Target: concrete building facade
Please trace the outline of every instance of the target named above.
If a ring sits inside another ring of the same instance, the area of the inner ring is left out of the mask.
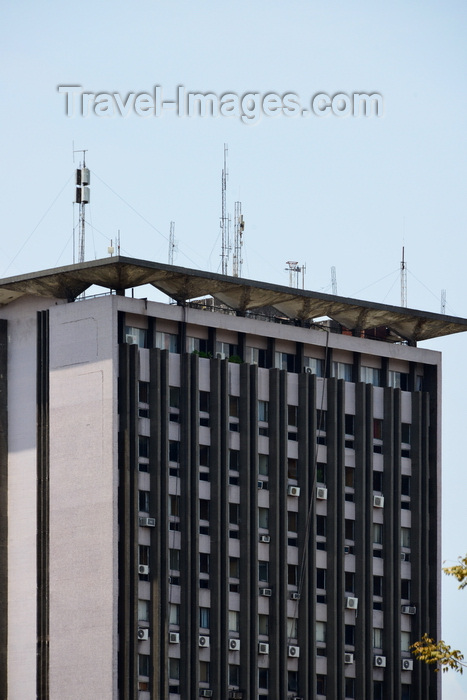
[[[298,699],[423,700],[440,698],[439,678],[410,655],[409,646],[425,632],[440,636],[440,354],[417,346],[416,341],[467,329],[467,321],[300,291],[118,257],[0,281],[0,696],[7,699],[191,700],[201,697],[265,700]],[[160,288],[178,303],[159,303],[124,295],[124,290],[148,283]],[[79,295],[93,283],[115,292],[88,298]]]

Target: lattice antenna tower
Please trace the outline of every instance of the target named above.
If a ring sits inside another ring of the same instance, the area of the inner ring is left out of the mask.
[[[337,295],[337,286],[336,269],[333,265],[331,268],[331,279],[332,293],[333,295]]]
[[[72,153],[78,152],[82,153],[83,157],[79,167],[76,171],[76,190],[75,203],[79,205],[79,229],[78,252],[78,263],[84,262],[85,256],[85,205],[89,203],[90,199],[90,171],[86,166],[85,156],[86,150],[79,150]],[[73,260],[74,258],[74,250],[73,252]]]
[[[441,314],[445,314],[446,312],[446,291],[447,290],[443,289],[441,291]]]
[[[234,236],[233,259],[233,277],[241,277],[243,260],[242,257],[243,235],[244,231],[244,220],[242,212],[241,202],[236,201],[234,207]]]
[[[401,307],[407,307],[407,269],[405,259],[405,250],[403,246],[402,250],[401,271]]]
[[[168,261],[170,265],[174,265],[174,253],[176,252],[175,231],[175,222],[171,220],[170,225],[169,246],[168,257]]]
[[[305,287],[305,280],[306,264],[299,265],[297,261],[287,261],[287,268],[285,268],[289,273],[289,287],[299,288],[299,283],[300,275],[301,273],[302,285],[302,289],[306,288]]]
[[[224,166],[222,172],[222,213],[220,223],[222,238],[222,250],[221,254],[222,268],[222,274],[227,275],[228,273],[228,262],[230,249],[229,232],[229,218],[227,214],[227,201],[226,197],[227,189],[227,160],[228,148],[227,144],[224,144]]]

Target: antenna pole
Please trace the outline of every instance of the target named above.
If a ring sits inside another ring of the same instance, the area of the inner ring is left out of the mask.
[[[241,254],[243,243],[244,222],[241,203],[237,201],[234,206],[234,241],[233,264],[233,277],[241,277],[241,270],[243,262]]]
[[[174,238],[175,224],[175,222],[171,220],[170,225],[169,247],[168,256],[168,261],[170,265],[174,265],[175,236]]]
[[[331,268],[331,277],[332,293],[333,295],[337,295],[337,286],[336,269],[333,265]]]
[[[78,263],[84,262],[85,256],[85,206],[90,200],[90,192],[89,188],[90,178],[90,170],[86,167],[85,156],[86,150],[79,150],[83,155],[83,159],[81,165],[76,171],[76,196],[75,201],[79,206],[79,228],[78,251]]]
[[[289,272],[289,286],[299,289],[299,274],[302,273],[302,289],[304,289],[305,279],[306,264],[299,266],[297,261],[287,261],[288,267],[284,269]]]
[[[441,314],[445,314],[446,312],[446,290],[444,289],[442,290],[441,291]]]
[[[229,243],[229,223],[227,214],[226,199],[227,177],[227,158],[228,148],[227,144],[224,144],[224,167],[222,171],[222,212],[220,226],[221,224],[222,242],[222,250],[221,254],[222,266],[222,274],[227,275],[228,271]]]
[[[402,250],[401,273],[401,307],[407,307],[407,270],[405,261],[404,248],[403,246]]]

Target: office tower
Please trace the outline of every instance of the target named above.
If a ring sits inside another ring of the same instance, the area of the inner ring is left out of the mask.
[[[0,696],[12,700],[35,697],[41,700],[156,700],[231,699],[432,700],[441,696],[438,676],[412,658],[408,646],[425,632],[440,636],[440,354],[415,345],[419,341],[467,330],[465,320],[119,257],[0,280]],[[137,298],[146,283],[168,294],[170,304]]]

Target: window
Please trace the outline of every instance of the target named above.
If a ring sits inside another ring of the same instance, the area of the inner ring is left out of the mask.
[[[268,689],[269,685],[269,669],[265,668],[259,668],[258,671],[258,684],[259,688],[264,689]]]
[[[180,443],[177,441],[169,441],[169,461],[178,463],[180,461],[179,456],[180,458]]]
[[[229,523],[232,524],[238,525],[239,519],[239,504],[235,503],[229,503]]]
[[[289,404],[287,408],[288,416],[288,425],[291,426],[297,427],[298,423],[298,406],[290,405]]]
[[[206,499],[199,499],[199,514],[200,520],[210,521],[210,501]],[[179,497],[175,497],[178,498],[179,501]]]
[[[147,382],[139,381],[138,385],[139,393],[139,402],[141,403],[148,404],[149,402],[149,383]]]
[[[347,698],[351,698],[351,699],[355,698],[355,680],[354,678],[346,677],[345,680],[345,697]]]
[[[269,471],[268,464],[269,466],[269,455],[265,454],[259,454],[258,457],[258,468],[259,474],[263,476],[267,476]]]
[[[155,336],[155,346],[156,348],[168,350],[170,352],[175,353],[179,353],[178,344],[178,337],[176,334],[172,334],[164,332],[156,331]]]
[[[293,586],[297,586],[298,584],[298,566],[293,564],[288,564],[288,584]]]
[[[345,627],[345,645],[352,646],[356,645],[355,644],[355,626],[353,625],[346,624]]]
[[[265,349],[261,349],[247,346],[245,353],[245,361],[251,364],[255,364],[261,367],[267,367],[267,352]]]
[[[297,619],[295,618],[287,618],[287,634],[288,638],[291,638],[296,639],[297,637]]]
[[[179,625],[180,615],[180,605],[175,603],[170,603],[169,606],[169,623],[175,625]]]
[[[410,602],[411,596],[411,580],[409,579],[403,579],[405,578],[401,579],[401,598],[405,600],[409,600]]]
[[[373,523],[373,543],[382,545],[383,543],[383,525],[379,523]]]
[[[260,507],[259,509],[258,507],[258,525],[260,528],[267,529],[269,526],[269,509]]]
[[[409,496],[410,498],[411,492],[411,477],[407,475],[402,475],[401,478],[401,494],[405,496]]]
[[[220,359],[224,358],[228,358],[238,356],[238,345],[226,342],[218,341],[216,343],[216,357],[220,358]]]
[[[281,369],[285,370],[289,372],[296,372],[296,357],[294,354],[275,351],[275,367]]]
[[[354,488],[354,481],[355,469],[352,467],[345,467],[345,486],[350,488]]]
[[[208,629],[210,626],[210,609],[205,607],[200,607],[199,612],[199,625],[201,628]]]
[[[205,683],[209,683],[210,681],[210,663],[206,661],[200,661],[199,664],[199,678],[200,682]]]
[[[406,631],[402,631],[401,634],[401,651],[405,652],[409,652],[410,648],[411,640],[411,636],[410,632]]]
[[[352,371],[353,367],[352,364],[345,363],[341,362],[332,362],[332,376],[339,379],[343,379],[350,382],[352,381]]]
[[[199,448],[199,462],[200,466],[204,466],[209,467],[210,465],[210,449],[209,445],[200,445]]]
[[[287,462],[288,470],[288,478],[296,480],[297,478],[297,466],[298,462],[297,459],[293,458],[288,458]]]
[[[373,438],[376,440],[382,440],[383,438],[383,423],[382,419],[378,419],[376,418],[374,419],[373,420]]]
[[[326,677],[325,675],[317,674],[316,678],[317,686],[317,694],[320,695],[326,695],[327,691]]]
[[[316,585],[318,589],[326,590],[326,569],[321,568],[317,568],[316,571]]]
[[[170,386],[169,389],[169,406],[172,408],[180,409],[180,387]]]
[[[355,589],[355,573],[346,571],[345,574],[345,591],[349,593],[353,593]]]
[[[410,528],[405,527],[401,527],[401,547],[408,548],[410,548],[411,544],[411,533]]]
[[[326,537],[327,524],[326,517],[326,516],[321,515],[317,515],[316,517],[317,529],[317,536]]]
[[[149,437],[140,435],[139,438],[139,457],[149,458]]]
[[[258,421],[267,422],[268,422],[269,418],[269,402],[261,400],[259,400],[258,403]]]
[[[378,649],[382,649],[383,645],[383,641],[382,636],[383,630],[379,628],[373,628],[373,647]]]
[[[139,511],[149,513],[149,491],[144,491],[140,490],[139,493]]]
[[[206,391],[201,391],[200,389],[199,394],[199,411],[202,412],[209,412],[210,408],[210,393]]]
[[[171,570],[174,570],[179,571],[180,569],[180,550],[176,549],[169,549],[169,566]]]
[[[381,386],[381,370],[376,368],[362,366],[360,372],[360,381],[368,384],[372,384],[374,386]]]
[[[230,609],[228,614],[229,620],[229,631],[239,632],[239,612],[235,611],[230,611]]]
[[[207,339],[198,338],[192,337],[187,337],[187,351],[190,353],[194,353],[201,354],[204,356],[208,356],[208,343]]]
[[[239,573],[240,569],[239,564],[240,561],[239,558],[233,557],[229,557],[229,576],[232,578],[239,578]]]
[[[260,635],[268,635],[269,633],[269,616],[264,614],[259,614],[258,617],[258,631]]]
[[[138,654],[138,668],[139,676],[149,677],[150,673],[150,656],[148,655]]]
[[[326,643],[326,622],[322,621],[316,621],[316,642],[322,643]]]
[[[327,428],[327,411],[318,409],[316,413],[317,413],[316,419],[317,421],[317,430],[320,431],[326,432]]]
[[[148,565],[149,565],[149,558],[150,550],[149,546],[143,545],[139,545],[139,564]]]
[[[269,579],[269,563],[266,561],[259,561],[258,564],[258,575],[259,581],[262,581],[267,582]]]
[[[401,684],[401,700],[410,700],[411,698],[411,685],[407,684]]]
[[[346,414],[345,417],[345,434],[351,436],[353,436],[355,431],[355,416],[350,414]]]
[[[293,511],[288,511],[287,515],[288,519],[288,531],[291,532],[296,533],[298,530],[298,516],[297,512]]]
[[[321,484],[326,484],[326,465],[327,464],[318,462],[316,466],[316,472],[317,482]]]
[[[289,670],[288,673],[288,691],[297,692],[298,690],[298,672]]]
[[[180,680],[180,660],[176,658],[169,658],[169,678],[176,680]]]
[[[319,377],[324,377],[324,360],[310,357],[304,357],[304,368],[309,370],[313,374]]]
[[[345,519],[345,539],[348,540],[352,540],[352,542],[355,538],[355,520]]]
[[[389,387],[395,388],[399,388],[404,391],[407,391],[409,387],[409,374],[391,370],[389,370],[388,375],[388,383]]]
[[[148,622],[149,620],[149,601],[140,599],[138,601],[138,619],[139,621]]]
[[[401,423],[401,442],[406,444],[410,444],[411,442],[411,424],[407,423]]]
[[[373,490],[381,493],[383,489],[383,472],[377,471],[373,471]]]
[[[200,573],[209,574],[210,570],[210,556],[208,553],[200,552],[199,557],[199,559]]]
[[[239,667],[240,666],[236,665],[229,664],[229,685],[234,686],[239,686]]]
[[[379,596],[379,597],[383,595],[383,577],[381,576],[375,576],[377,575],[373,576],[373,595],[375,596]]]
[[[374,693],[374,700],[383,700],[383,682],[381,681],[374,681],[373,685]]]
[[[124,342],[131,344],[135,344],[141,348],[147,348],[147,330],[129,326],[125,326],[125,335]]]

